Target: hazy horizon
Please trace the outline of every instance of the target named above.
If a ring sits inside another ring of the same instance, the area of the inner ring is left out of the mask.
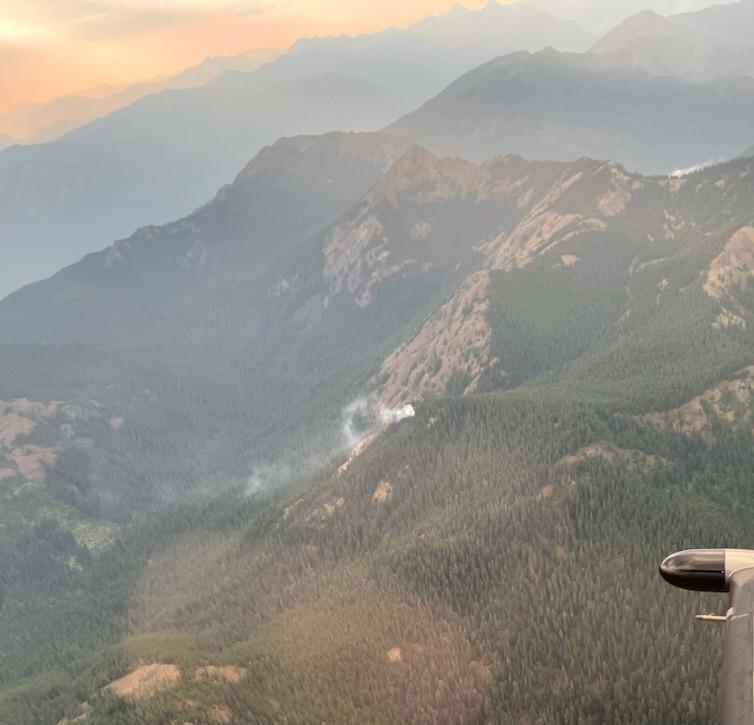
[[[377,14],[366,1],[329,3],[324,0],[293,0],[262,3],[256,0],[162,0],[152,3],[141,0],[76,0],[65,4],[44,0],[21,4],[6,0],[0,0],[0,113],[21,102],[43,102],[59,96],[83,93],[97,88],[141,82],[175,73],[210,56],[232,55],[259,48],[283,50],[302,38],[344,34],[357,35],[410,24],[431,15],[442,14],[456,5],[478,9],[487,4],[487,0],[422,0],[408,4],[392,0],[383,1]],[[608,5],[592,0],[521,0],[556,15],[574,21],[593,31],[603,31],[628,16],[646,8],[666,13],[700,9],[715,4],[707,0],[626,0]]]
[[[0,0],[0,725],[694,725],[717,724],[721,695],[724,725],[754,721],[754,641],[745,632],[754,617],[754,186],[754,0],[707,9],[712,0],[382,0]],[[726,612],[727,632],[695,623],[704,611]],[[667,585],[730,594],[729,608]]]

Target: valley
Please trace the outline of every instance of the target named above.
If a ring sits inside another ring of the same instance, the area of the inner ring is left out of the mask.
[[[0,725],[489,725],[710,725],[716,722],[721,630],[695,622],[694,614],[725,611],[725,596],[684,594],[661,581],[656,566],[670,552],[695,547],[752,547],[754,533],[754,156],[754,92],[748,0],[710,7],[659,1],[643,12],[630,0],[608,7],[563,1],[544,9],[527,2],[441,9],[440,14],[373,32],[302,37],[286,49],[229,54],[83,104],[79,97],[26,108],[39,131],[72,124],[48,143],[12,145],[0,155]],[[276,8],[206,8],[197,0],[190,16],[286,26]],[[139,16],[178,30],[177,15],[145,7]],[[76,21],[93,29],[112,10]]]
[[[324,721],[433,722],[440,711],[466,723],[504,714],[510,721],[605,722],[706,722],[714,705],[714,672],[702,658],[681,684],[673,675],[681,651],[719,648],[713,633],[693,626],[693,601],[665,589],[653,572],[658,554],[696,542],[744,542],[752,534],[741,491],[752,452],[750,376],[752,308],[749,293],[754,161],[746,158],[678,179],[639,176],[605,161],[533,162],[512,155],[478,163],[440,157],[388,135],[329,134],[282,141],[262,153],[208,205],[176,224],[149,228],[0,303],[7,406],[2,431],[10,456],[5,488],[20,507],[50,503],[36,527],[6,528],[6,551],[45,557],[45,579],[25,581],[6,573],[2,631],[28,634],[4,641],[2,709],[29,718],[25,702],[45,703],[40,712],[86,714],[88,722],[165,722],[179,716],[210,723],[220,707],[245,722]],[[418,414],[383,430],[349,462],[339,437],[341,410],[356,394],[393,406],[414,402]],[[296,470],[297,483],[248,496],[246,484],[263,452],[268,463],[308,460],[319,450],[319,466]],[[144,665],[177,668],[149,697],[120,697],[104,687]],[[31,596],[58,612],[48,625],[74,633],[57,653],[39,648],[49,631],[29,628]],[[200,667],[237,667],[248,672],[238,681],[190,676]],[[18,690],[19,645],[34,677]],[[639,702],[620,689],[623,676],[644,693]],[[16,397],[35,380],[37,402]],[[83,638],[74,622],[92,616],[97,613]],[[593,669],[582,669],[584,647],[594,652]],[[692,684],[698,697],[666,696]],[[23,456],[46,452],[37,468]],[[588,621],[602,622],[596,640]]]

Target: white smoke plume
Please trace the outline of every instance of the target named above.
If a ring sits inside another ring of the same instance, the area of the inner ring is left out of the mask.
[[[295,475],[296,471],[288,464],[282,462],[278,463],[272,463],[255,466],[247,481],[246,492],[246,496],[254,496],[274,489],[290,481]]]
[[[277,489],[298,478],[302,478],[323,466],[334,457],[345,452],[350,453],[352,458],[356,457],[359,444],[368,445],[367,439],[372,437],[382,429],[416,415],[414,407],[408,404],[395,408],[389,408],[362,396],[343,408],[341,415],[340,441],[334,441],[332,446],[324,446],[325,450],[298,459],[294,462],[280,461],[255,465],[246,482],[246,496],[256,496]]]
[[[390,408],[378,403],[373,403],[367,398],[358,398],[345,407],[343,411],[342,437],[344,448],[349,451],[354,449],[360,442],[380,429],[416,416],[416,410],[410,403],[396,408]]]
[[[367,398],[359,398],[346,405],[342,412],[342,434],[343,448],[350,451],[362,440],[370,433],[373,426],[372,417],[369,404]]]
[[[406,419],[415,417],[416,413],[415,408],[410,404],[406,404],[406,405],[393,409],[382,407],[379,408],[378,419],[382,425],[388,425],[400,422]]]
[[[723,159],[713,159],[706,162],[682,169],[677,169],[671,172],[670,176],[673,178],[682,178],[694,174],[718,163],[722,163]]]

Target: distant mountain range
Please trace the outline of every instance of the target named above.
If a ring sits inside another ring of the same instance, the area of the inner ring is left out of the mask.
[[[685,13],[666,17],[651,11],[644,11],[626,20],[606,35],[594,46],[593,51],[617,66],[629,66],[643,69],[653,74],[681,77],[696,81],[705,81],[742,76],[754,76],[754,37],[751,31],[754,26],[754,0],[743,0],[729,4],[718,5],[693,13]]]
[[[1,150],[15,143],[15,140],[9,136],[0,134],[0,150]]]
[[[606,2],[602,0],[522,0],[528,5],[544,9],[561,17],[576,20],[593,32],[603,34],[631,15],[647,10],[664,15],[688,12],[695,12],[719,4],[721,0],[617,0]],[[732,0],[722,0],[726,4]]]
[[[29,143],[41,143],[54,140],[75,129],[132,103],[145,96],[167,90],[176,90],[202,86],[227,71],[252,71],[275,57],[275,51],[261,49],[234,56],[209,57],[200,63],[177,74],[163,79],[131,85],[113,92],[107,89],[95,89],[90,93],[64,96],[48,102],[32,103],[21,103],[0,114],[0,133],[6,133],[18,142]]]
[[[167,92],[148,97],[80,129],[51,144],[11,147],[0,155],[0,245],[4,254],[0,278],[0,296],[22,283],[45,277],[100,244],[100,240],[124,237],[146,221],[163,222],[196,208],[217,188],[235,173],[259,148],[278,137],[307,131],[324,132],[334,128],[375,128],[394,118],[401,105],[389,90],[371,82],[334,74],[257,86],[250,75],[230,75],[199,89]]]
[[[301,42],[281,58],[251,73],[227,73],[202,88],[166,92],[146,97],[51,144],[9,150],[0,155],[0,246],[11,251],[0,269],[0,297],[25,283],[44,277],[106,241],[127,235],[137,226],[166,221],[192,211],[247,162],[261,147],[284,135],[354,129],[375,130],[415,107],[460,74],[492,56],[522,47],[537,48],[549,45],[584,50],[594,38],[576,26],[533,9],[492,3],[479,12],[460,8],[407,28],[356,38],[333,38]]]
[[[11,722],[54,722],[86,714],[93,723],[123,722],[224,721],[289,723],[433,722],[441,706],[454,722],[563,722],[619,722],[628,711],[632,722],[706,722],[713,718],[714,684],[708,658],[692,659],[682,679],[675,676],[681,654],[701,645],[716,656],[719,638],[688,625],[698,603],[664,586],[656,575],[656,555],[697,538],[738,542],[754,537],[749,473],[753,465],[754,159],[740,159],[681,178],[641,176],[607,160],[533,161],[510,155],[477,162],[441,157],[385,134],[330,133],[282,140],[265,149],[206,205],[176,222],[145,228],[0,302],[0,710]],[[414,417],[372,432],[351,455],[342,447],[351,401],[362,399],[360,411],[414,404]],[[132,700],[102,689],[130,673],[137,684],[146,662],[171,675],[160,696]],[[555,691],[549,684],[555,670],[571,673]],[[640,624],[618,616],[628,608],[648,618]],[[280,482],[298,476],[301,485],[275,493]],[[353,671],[371,673],[364,690]],[[611,684],[631,678],[631,693]],[[585,647],[595,668],[582,670]],[[623,562],[605,576],[604,561]]]
[[[709,85],[694,84],[679,79],[655,77],[637,69],[612,67],[593,55],[564,54],[548,49],[536,54],[518,53],[496,59],[464,75],[429,102],[386,128],[388,133],[413,139],[439,154],[456,154],[469,158],[482,159],[498,153],[518,153],[533,159],[573,159],[583,156],[616,160],[629,168],[652,174],[665,174],[714,159],[733,157],[750,142],[754,118],[754,79],[721,80]]]
[[[279,79],[317,72],[334,72],[346,67],[349,74],[369,79],[389,87],[404,98],[408,109],[430,98],[463,73],[497,56],[513,51],[537,51],[547,47],[555,47],[563,51],[583,52],[589,48],[594,36],[575,22],[562,20],[547,12],[520,3],[503,4],[490,0],[480,10],[473,10],[457,5],[447,13],[428,18],[406,28],[396,28],[370,35],[301,40],[289,51],[260,71],[260,77]]]

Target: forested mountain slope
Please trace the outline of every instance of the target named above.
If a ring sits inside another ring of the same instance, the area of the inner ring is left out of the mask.
[[[532,162],[511,155],[479,163],[443,158],[383,135],[333,135],[285,140],[266,150],[206,207],[176,224],[147,229],[0,303],[2,425],[5,506],[0,537],[0,710],[10,722],[48,723],[85,714],[91,723],[240,722],[373,722],[712,723],[719,633],[693,624],[693,614],[722,604],[679,593],[660,583],[655,564],[669,551],[686,546],[749,546],[754,534],[751,490],[753,393],[754,159],[742,159],[679,179],[642,177],[608,161]],[[340,405],[369,392],[375,405],[415,404],[416,416],[378,429],[351,453],[335,447]],[[316,442],[321,464],[280,491],[248,487],[256,462],[300,464]]]

